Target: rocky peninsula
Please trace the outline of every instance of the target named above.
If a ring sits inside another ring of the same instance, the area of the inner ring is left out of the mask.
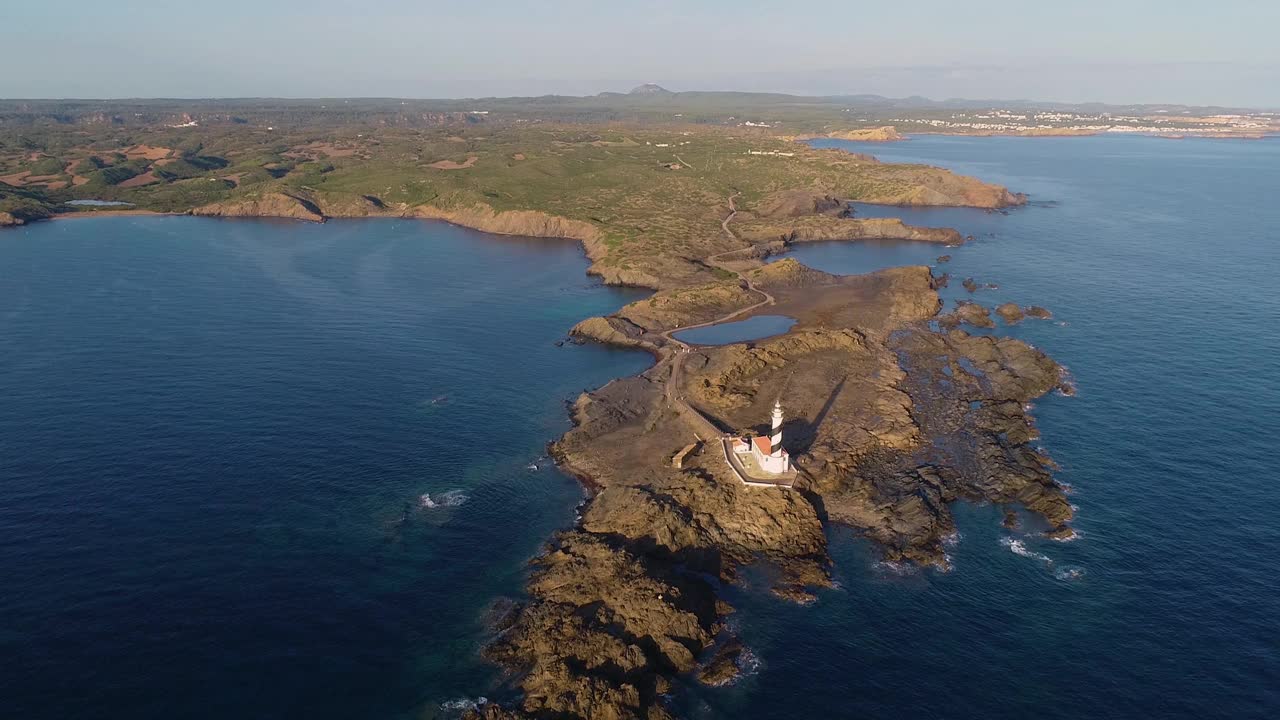
[[[587,319],[573,329],[577,338],[648,350],[658,361],[649,371],[581,395],[572,408],[574,428],[551,447],[558,462],[592,489],[577,525],[554,538],[545,555],[535,560],[528,598],[504,619],[487,656],[512,669],[521,698],[514,706],[485,705],[474,713],[480,717],[664,718],[670,715],[661,698],[678,682],[724,683],[734,678],[742,649],[724,621],[732,611],[715,589],[738,580],[744,567],[760,563],[773,567],[773,593],[800,603],[814,600],[813,590],[830,584],[824,525],[844,524],[878,543],[887,561],[948,568],[945,540],[956,531],[949,504],[959,500],[988,502],[1025,512],[1033,524],[1056,537],[1069,536],[1072,508],[1052,476],[1053,462],[1035,449],[1036,430],[1028,402],[1065,384],[1060,369],[1050,358],[1022,341],[970,334],[942,321],[937,279],[927,267],[902,267],[852,277],[827,274],[786,259],[765,265],[758,258],[769,253],[749,248],[706,259],[713,268],[733,268],[732,280],[658,292],[607,317]],[[789,420],[784,428],[799,477],[793,489],[748,487],[732,472],[707,425],[721,431],[760,430],[774,399],[785,395]],[[765,313],[789,315],[798,321],[788,333],[760,341],[692,348],[670,337],[675,328]]]
[[[1025,203],[1022,194],[937,168],[883,164],[874,159],[728,129],[525,125],[473,127],[464,122],[437,128],[357,133],[296,129],[264,134],[206,131],[199,142],[173,128],[101,138],[88,147],[73,132],[46,151],[13,155],[9,171],[38,163],[73,174],[57,189],[22,188],[0,206],[0,222],[75,212],[66,201],[90,197],[131,203],[136,210],[218,217],[276,217],[318,222],[342,216],[437,219],[493,233],[573,239],[583,243],[594,274],[606,283],[651,288],[654,295],[573,327],[573,338],[648,351],[656,360],[650,370],[583,394],[572,404],[573,429],[551,444],[552,456],[590,490],[574,526],[556,535],[533,564],[526,597],[501,617],[485,655],[509,670],[510,702],[485,704],[471,714],[488,718],[665,718],[670,714],[663,698],[680,683],[732,681],[743,650],[724,620],[733,610],[717,592],[753,564],[770,566],[774,594],[806,603],[830,580],[825,528],[837,522],[876,542],[887,561],[946,568],[945,540],[956,530],[949,505],[960,500],[997,503],[1058,538],[1070,534],[1071,507],[1039,450],[1028,402],[1065,384],[1059,367],[1041,351],[1015,340],[968,334],[961,325],[994,326],[989,310],[970,302],[944,315],[937,290],[945,280],[924,267],[895,268],[858,276],[835,276],[778,256],[800,242],[906,239],[957,247],[966,239],[953,229],[912,227],[898,220],[851,218],[850,202],[1002,208]],[[718,438],[723,433],[762,430],[774,401],[786,396],[785,431],[796,477],[792,487],[748,487],[730,467]],[[790,331],[772,338],[720,346],[692,346],[673,337],[675,330],[777,313],[796,319]],[[142,176],[149,182],[124,186],[124,179]],[[1017,314],[1005,307],[999,316],[1012,323]]]

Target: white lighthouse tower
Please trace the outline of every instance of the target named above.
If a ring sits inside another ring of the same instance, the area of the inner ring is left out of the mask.
[[[772,406],[770,435],[726,437],[724,443],[726,459],[745,484],[762,484],[778,486],[790,486],[794,480],[794,472],[788,451],[783,447],[783,430],[784,416],[779,397]]]
[[[771,434],[767,436],[757,436],[749,439],[742,437],[732,439],[733,452],[740,456],[749,456],[757,469],[767,475],[784,475],[791,472],[790,456],[782,444],[783,437],[782,430],[784,418],[779,398],[773,408],[771,418]]]
[[[780,397],[776,401],[772,411],[771,422],[771,436],[770,440],[772,455],[779,457],[785,452],[782,445],[782,436],[783,412],[780,403]]]

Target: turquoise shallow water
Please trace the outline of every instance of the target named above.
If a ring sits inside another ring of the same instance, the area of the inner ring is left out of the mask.
[[[141,217],[58,221],[0,233],[0,646],[0,717],[434,718],[446,701],[501,691],[499,675],[477,659],[488,602],[519,590],[526,561],[554,529],[570,524],[582,490],[547,464],[543,446],[568,426],[564,403],[581,390],[649,366],[648,355],[554,343],[581,317],[607,312],[642,294],[594,287],[576,244],[491,237],[438,224],[376,220],[308,224]],[[854,272],[953,254],[940,269],[1000,285],[977,299],[1047,305],[1058,318],[1001,330],[1047,349],[1076,375],[1078,397],[1046,397],[1036,408],[1045,443],[1073,488],[1081,539],[1064,544],[1002,531],[996,508],[961,506],[950,574],[884,567],[869,544],[838,528],[830,533],[839,587],[801,608],[750,587],[730,589],[735,624],[757,660],[753,673],[733,687],[684,691],[672,700],[689,717],[1195,718],[1273,716],[1280,707],[1280,490],[1272,450],[1280,430],[1280,299],[1277,295],[1280,142],[1165,141],[1140,138],[1009,139],[919,138],[907,143],[858,147],[888,160],[930,161],[1032,193],[1034,205],[1002,215],[968,210],[909,211],[863,208],[975,234],[967,246],[809,245],[794,256],[824,270]]]

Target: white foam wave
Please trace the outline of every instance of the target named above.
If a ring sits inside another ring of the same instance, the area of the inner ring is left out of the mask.
[[[884,561],[877,561],[873,563],[873,568],[882,572],[899,576],[903,576],[915,574],[919,569],[915,566],[906,562]]]
[[[1019,556],[1038,560],[1050,565],[1054,562],[1047,556],[1028,549],[1025,545],[1022,540],[1009,537],[1004,537],[999,541],[1004,545],[1010,549],[1010,551]]]
[[[460,490],[452,490],[437,494],[434,498],[428,493],[424,493],[420,496],[419,501],[420,507],[424,509],[433,509],[447,507],[455,507],[464,504],[469,498]]]
[[[1079,579],[1085,575],[1085,569],[1075,566],[1066,566],[1055,571],[1054,577],[1059,580],[1069,581]]]
[[[737,659],[736,663],[739,669],[739,673],[738,680],[757,674],[762,666],[762,663],[758,656],[752,652],[750,648],[744,647],[742,652]]]
[[[480,696],[473,700],[469,698],[460,698],[444,702],[440,704],[440,709],[452,715],[460,715],[464,712],[478,710],[480,706],[487,704],[488,702],[487,698]]]

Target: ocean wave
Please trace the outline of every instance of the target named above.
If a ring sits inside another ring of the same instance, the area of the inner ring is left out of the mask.
[[[1052,540],[1059,543],[1068,543],[1073,542],[1081,537],[1083,533],[1079,529],[1072,528],[1072,534],[1064,537],[1053,537]]]
[[[872,563],[873,568],[884,573],[900,576],[914,575],[918,570],[917,566],[905,562],[887,561],[883,560]]]
[[[468,711],[476,711],[482,706],[488,703],[487,698],[480,696],[475,699],[465,698],[460,698],[444,702],[440,704],[440,709],[446,713],[448,717],[459,717],[464,713]]]
[[[437,494],[434,498],[428,493],[423,493],[419,498],[419,504],[422,509],[434,509],[446,507],[455,507],[464,504],[470,498],[461,490],[452,490]]]
[[[1010,551],[1019,556],[1038,560],[1052,566],[1053,560],[1046,555],[1032,551],[1027,548],[1022,540],[1010,537],[1005,537],[1000,539],[1001,544],[1009,548]]]
[[[1085,575],[1085,570],[1077,566],[1066,566],[1055,571],[1054,575],[1055,579],[1067,581],[1079,579]]]
[[[763,664],[757,655],[751,651],[750,647],[744,647],[736,662],[739,669],[739,676],[735,678],[735,682],[754,675],[758,674]]]

